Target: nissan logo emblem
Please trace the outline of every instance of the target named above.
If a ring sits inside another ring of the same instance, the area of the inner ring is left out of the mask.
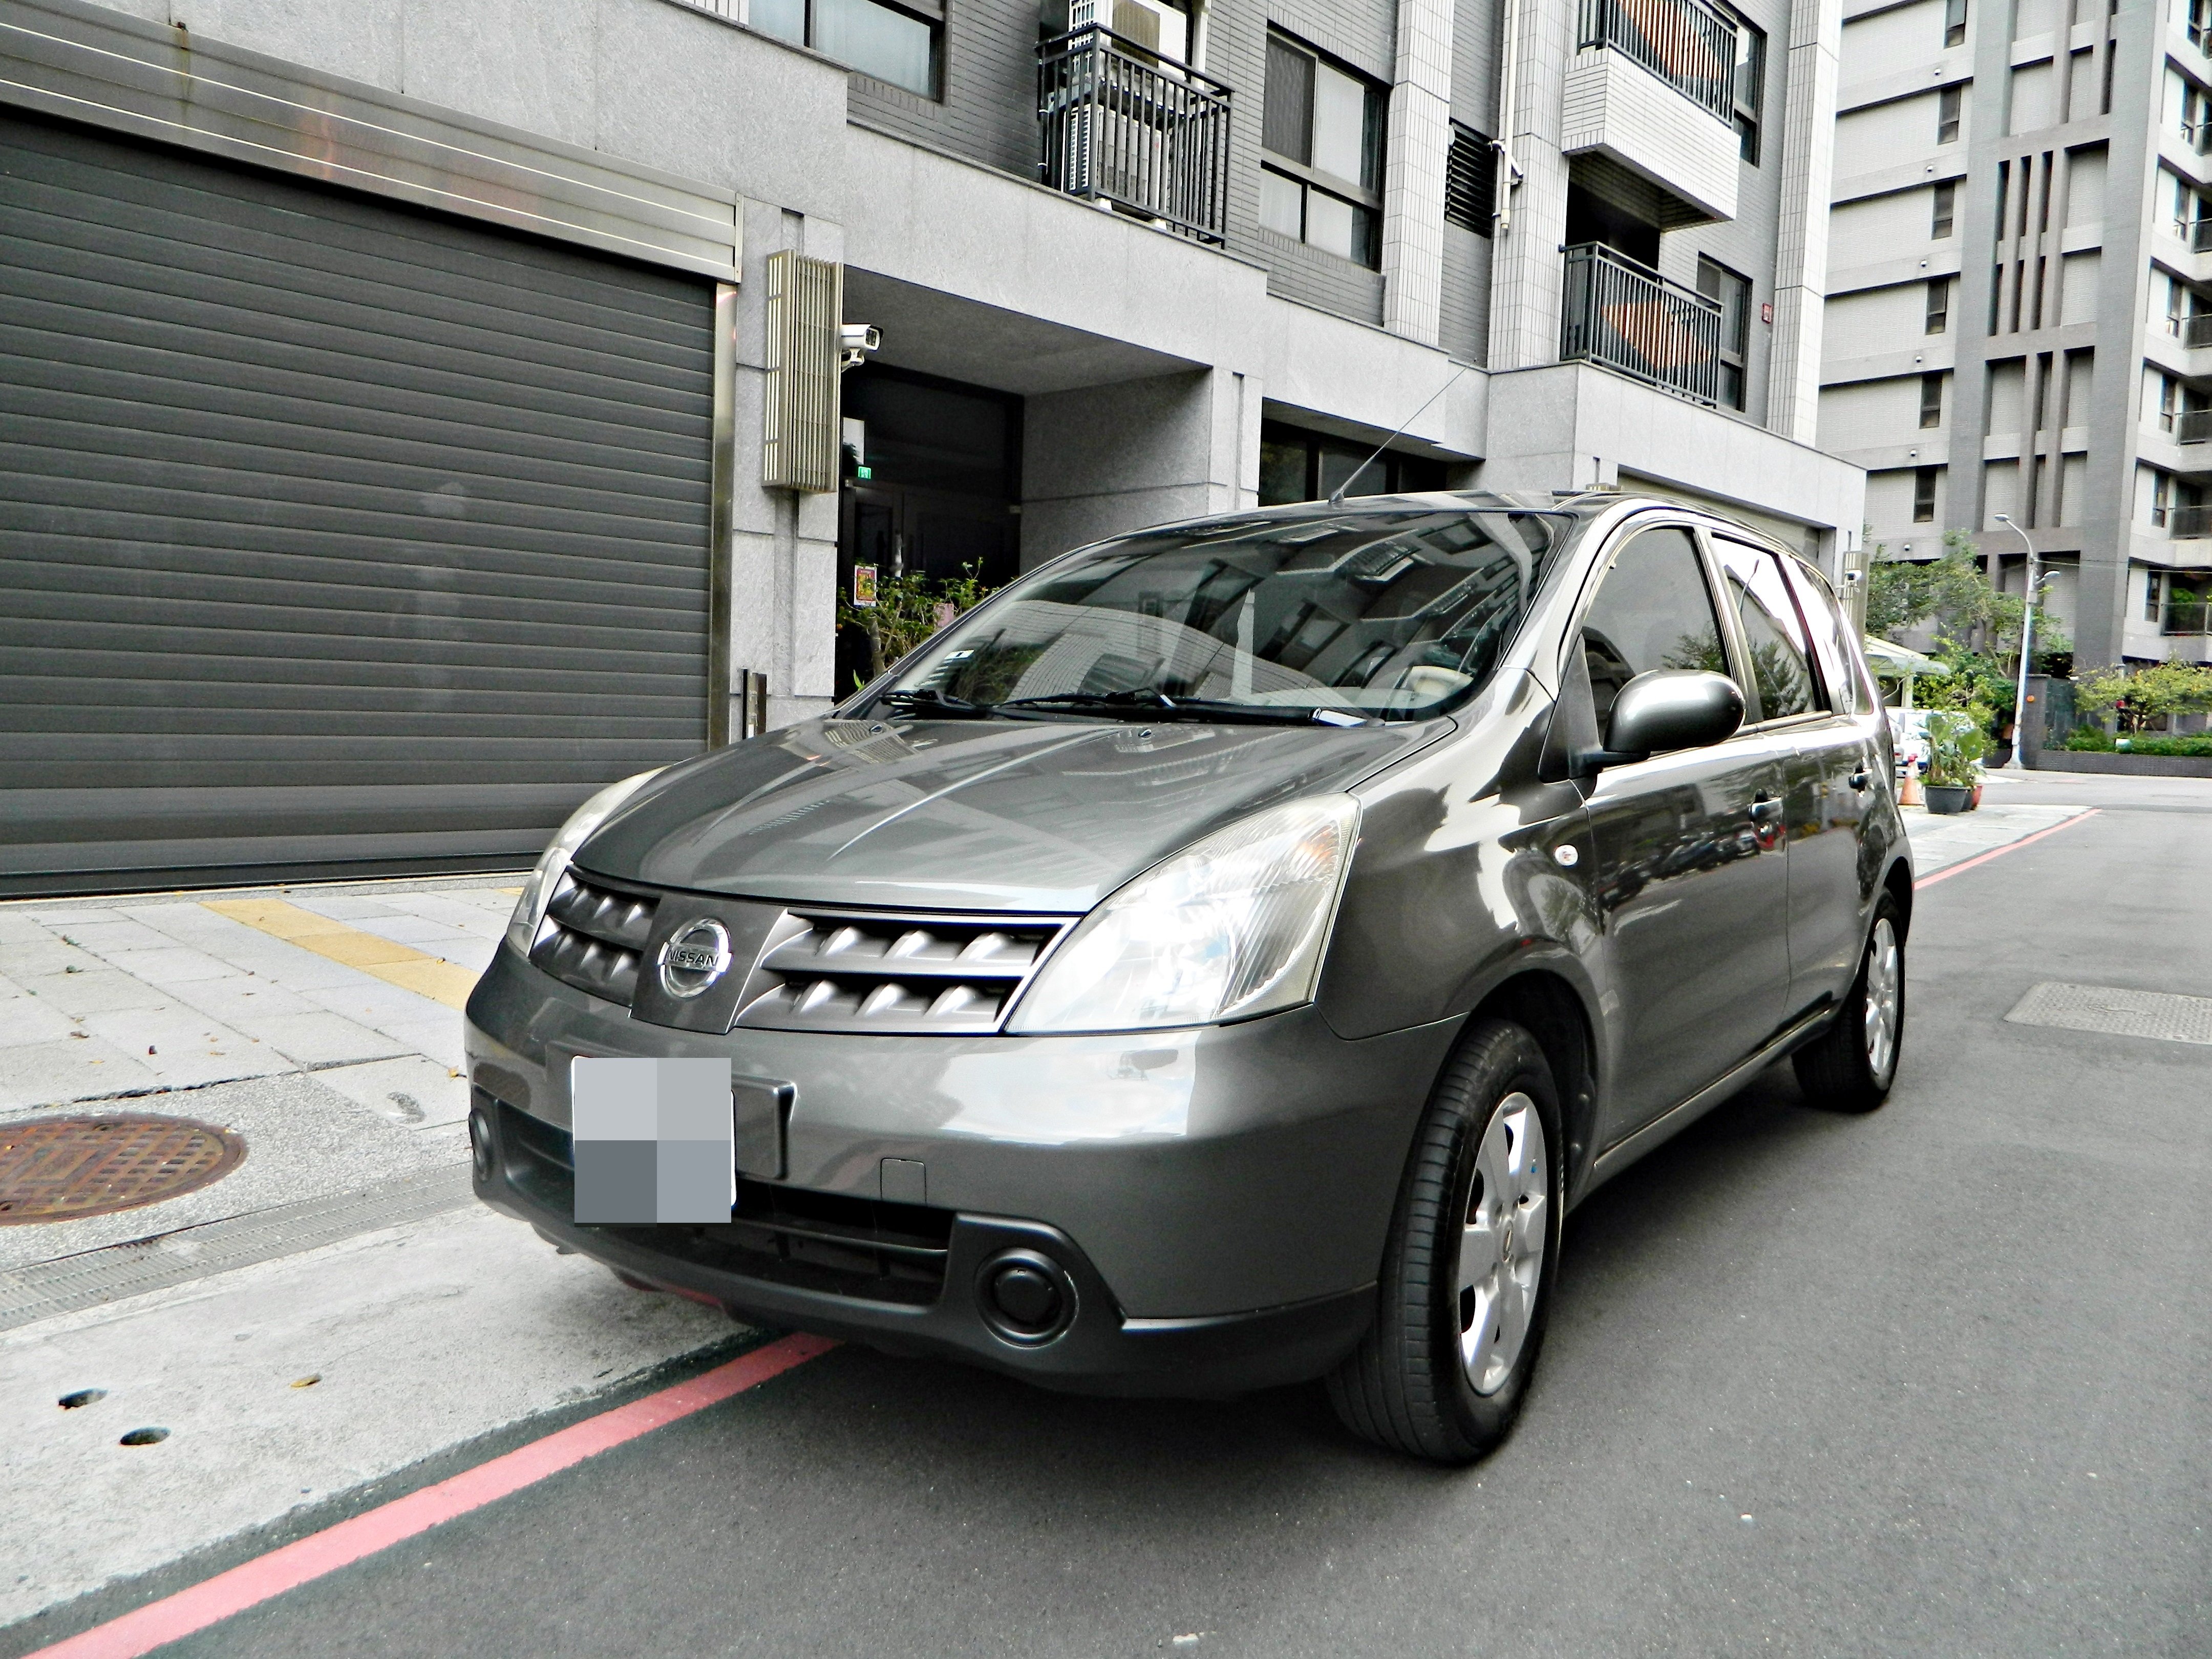
[[[723,976],[732,963],[729,935],[721,923],[711,918],[699,918],[680,927],[661,945],[656,963],[660,986],[670,997],[686,1000],[702,994]]]

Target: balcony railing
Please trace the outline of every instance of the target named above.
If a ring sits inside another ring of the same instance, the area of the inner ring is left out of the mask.
[[[2181,410],[2176,413],[2173,422],[2173,433],[2178,442],[2183,444],[2195,444],[2212,441],[2212,410]]]
[[[2212,632],[2212,602],[2199,600],[2168,601],[2163,607],[2161,634],[2170,635],[2201,635]]]
[[[1040,175],[1048,186],[1156,222],[1165,228],[1204,242],[1224,240],[1231,103],[1230,87],[1096,24],[1042,43],[1038,49],[1038,114],[1042,149]]]
[[[2184,121],[2180,126],[2180,131],[2186,146],[2198,155],[2212,153],[2212,118],[2193,123]]]
[[[2201,538],[2212,534],[2212,506],[2178,506],[2164,509],[2164,521],[2172,539]]]
[[[1579,47],[1601,46],[1621,52],[1727,124],[1734,123],[1736,25],[1697,0],[1581,0]]]
[[[2184,345],[2191,348],[2212,345],[2212,311],[2195,315],[2169,319],[2173,331]]]
[[[1566,249],[1561,359],[1591,361],[1708,406],[1718,406],[1723,313],[1719,303],[1670,281],[1601,244],[1583,244]]]
[[[2175,234],[2192,252],[2203,252],[2212,247],[2212,216],[2203,216],[2191,220],[2176,220]]]

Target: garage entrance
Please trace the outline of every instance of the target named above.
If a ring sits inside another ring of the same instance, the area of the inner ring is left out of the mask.
[[[604,782],[699,751],[708,733],[713,283],[397,204],[14,114],[0,116],[0,893],[108,890],[210,881],[509,866],[535,856],[570,809]]]

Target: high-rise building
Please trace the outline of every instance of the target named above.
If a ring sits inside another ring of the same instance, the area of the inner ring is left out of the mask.
[[[0,0],[0,431],[13,459],[0,513],[0,651],[21,684],[0,702],[0,885],[177,881],[209,868],[302,872],[514,861],[599,784],[755,727],[825,710],[860,669],[838,599],[901,572],[999,580],[1088,540],[1181,517],[1352,490],[1635,489],[1723,507],[1831,562],[1857,537],[1863,475],[1814,446],[1838,15],[1823,0]],[[874,325],[879,349],[840,376],[838,325]]]
[[[2027,550],[1999,514],[2027,532],[2051,574],[2044,592],[2085,664],[2212,658],[2206,601],[2212,569],[2212,67],[2203,0],[1910,0],[1847,10],[1843,25],[1820,441],[1869,468],[1869,537],[1889,558],[1936,556],[1947,532],[1962,532],[2014,593],[2024,590]]]

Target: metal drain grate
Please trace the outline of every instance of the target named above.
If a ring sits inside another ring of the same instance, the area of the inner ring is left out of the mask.
[[[2207,1045],[2212,1045],[2212,998],[2056,982],[2037,983],[2005,1017],[2007,1022]]]
[[[98,1216],[147,1205],[204,1188],[233,1170],[246,1154],[244,1139],[227,1130],[188,1119],[140,1115],[40,1118],[0,1125],[0,1225],[24,1224]]]

